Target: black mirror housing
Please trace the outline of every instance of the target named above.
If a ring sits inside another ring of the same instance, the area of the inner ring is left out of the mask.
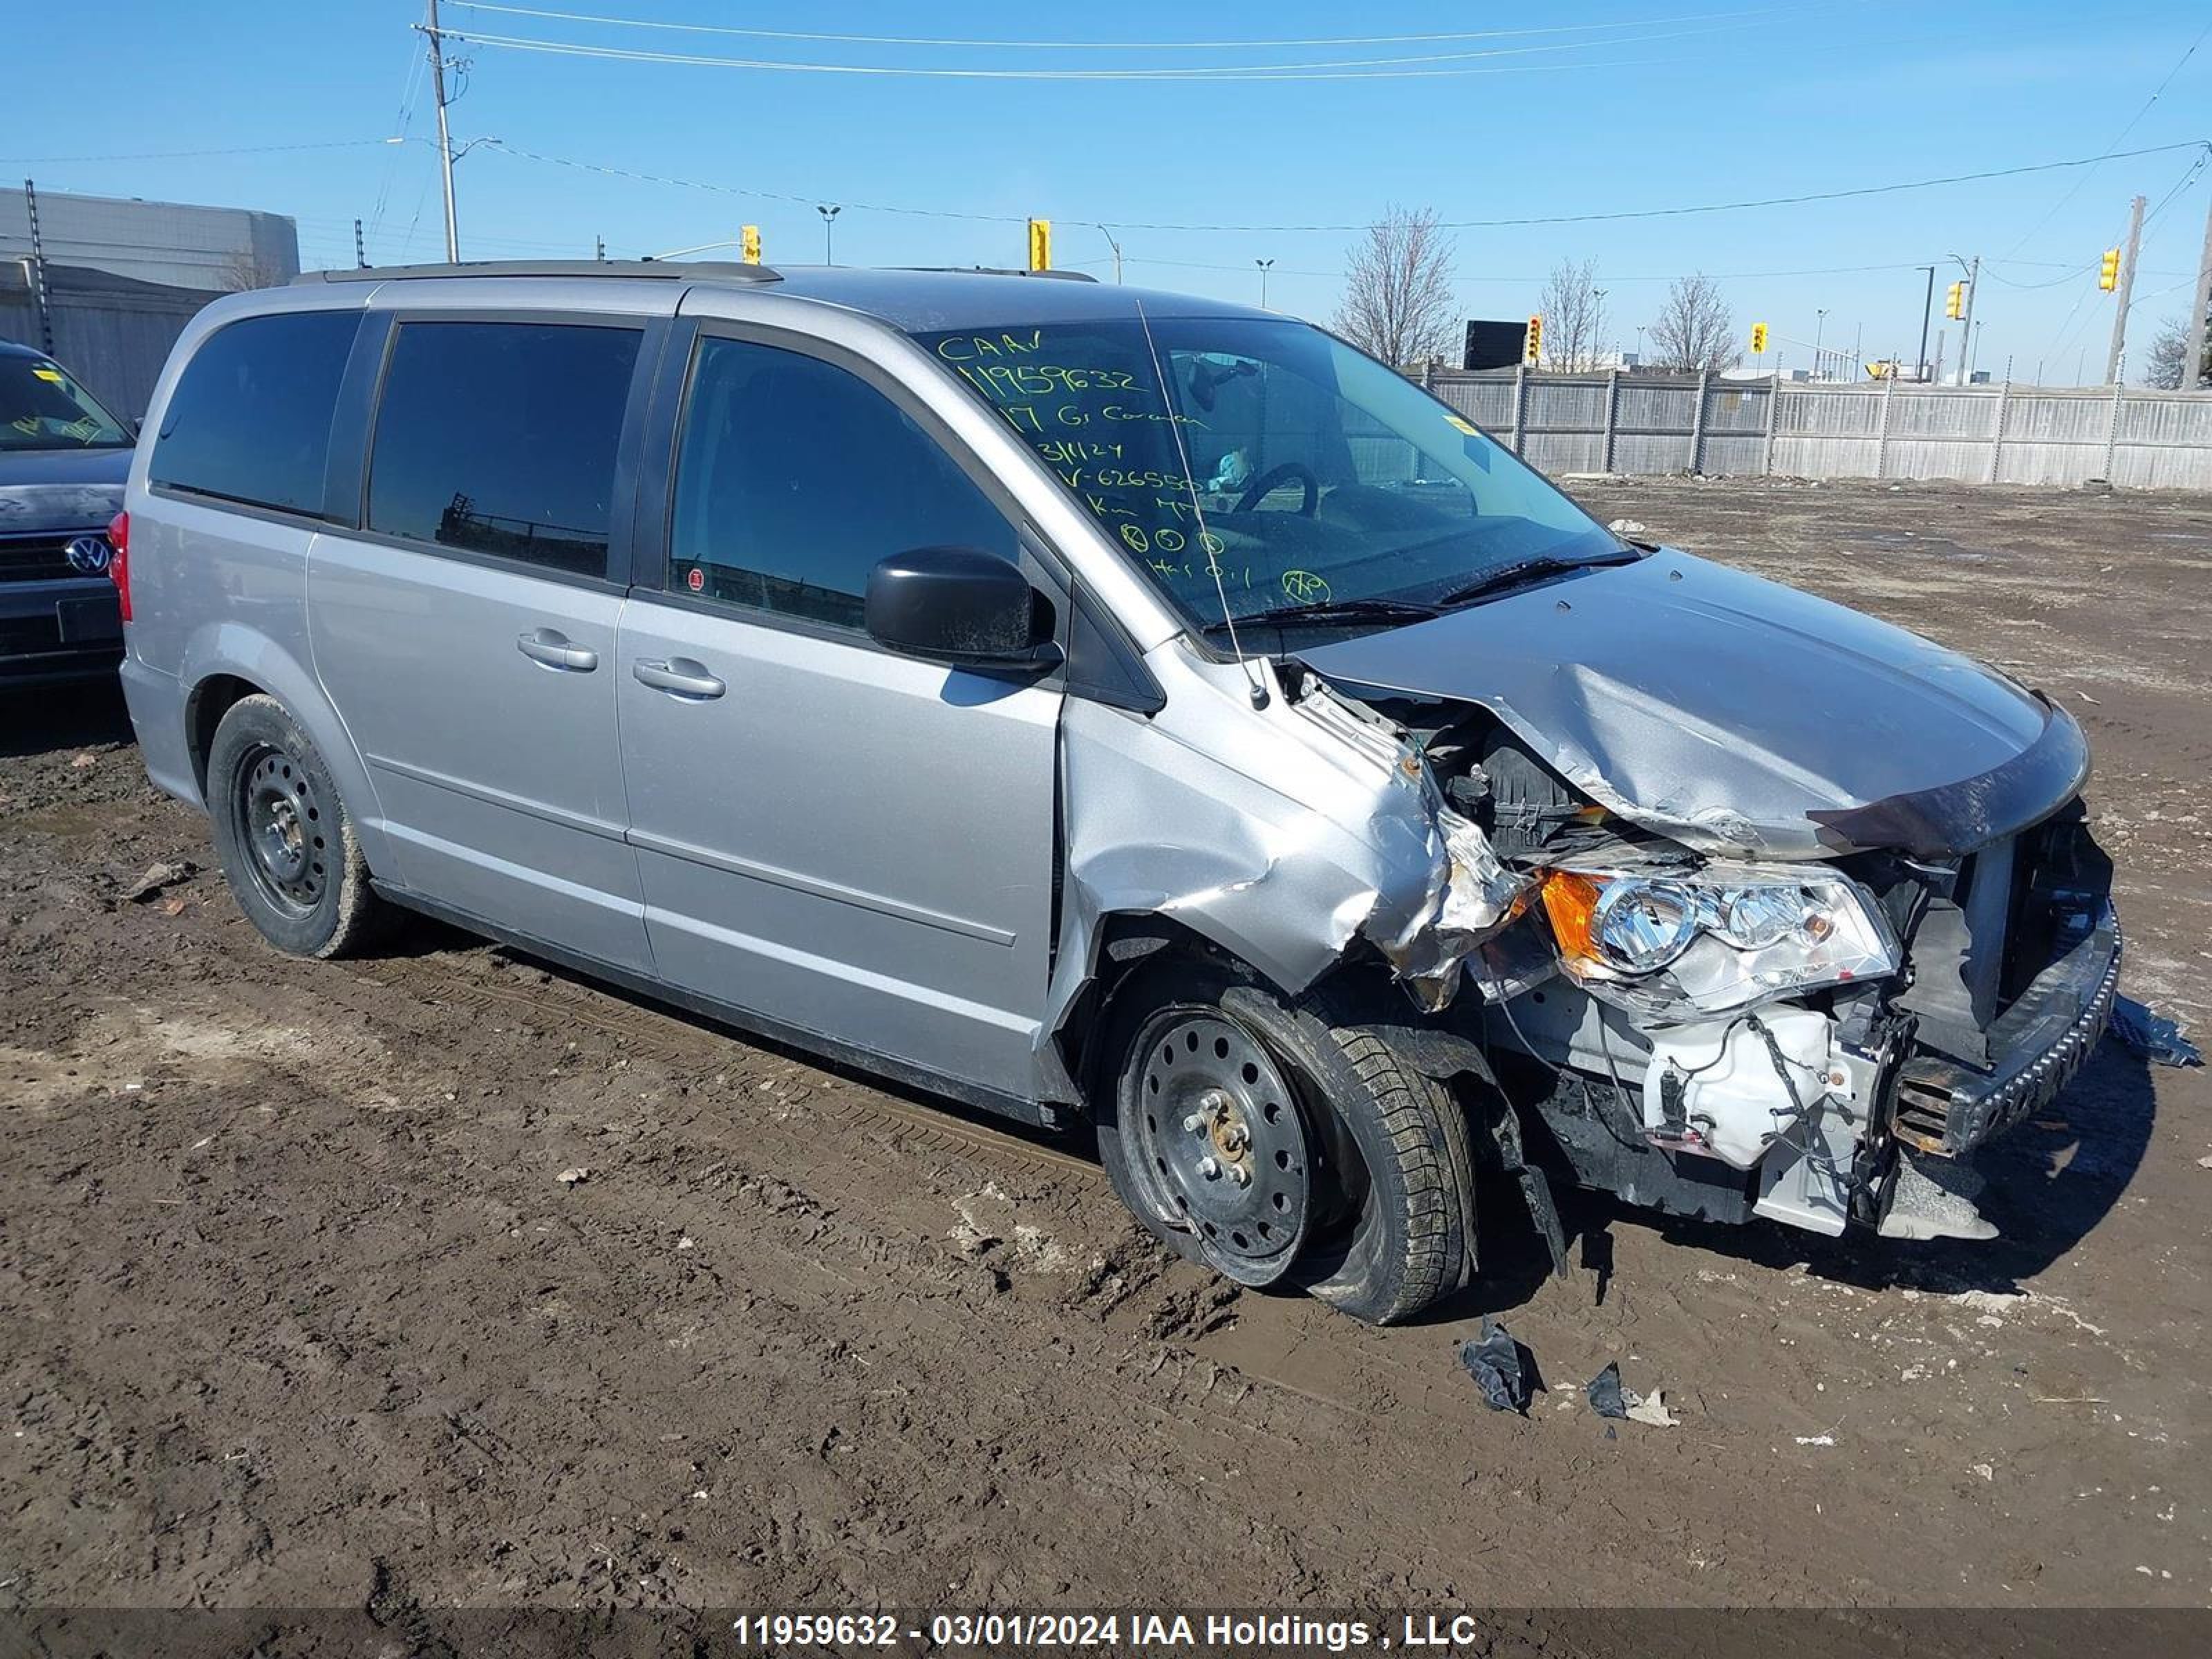
[[[957,665],[1035,665],[1052,658],[1053,607],[1014,564],[995,555],[966,547],[928,547],[893,556],[880,562],[870,572],[863,603],[866,631],[879,644],[902,653]]]

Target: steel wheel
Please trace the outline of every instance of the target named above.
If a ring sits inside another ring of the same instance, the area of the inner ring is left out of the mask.
[[[299,917],[313,913],[320,902],[328,883],[329,859],[324,817],[308,768],[279,749],[257,746],[240,771],[235,807],[240,841],[249,854],[251,876],[265,897],[279,908]]]
[[[1268,1052],[1243,1026],[1218,1012],[1184,1007],[1165,1010],[1148,1022],[1137,1048],[1132,1121],[1126,1124],[1137,1170],[1144,1175],[1163,1216],[1188,1226],[1208,1261],[1233,1279],[1255,1285],[1273,1281],[1288,1267],[1306,1232],[1311,1206],[1311,1152],[1295,1096]]]

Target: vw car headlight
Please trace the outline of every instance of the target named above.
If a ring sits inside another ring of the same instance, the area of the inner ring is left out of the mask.
[[[1898,968],[1899,949],[1886,920],[1854,882],[1820,867],[1745,864],[1679,872],[1554,869],[1546,873],[1540,891],[1565,969],[1592,993],[1649,1013],[1721,1014],[1794,991],[1892,975]]]

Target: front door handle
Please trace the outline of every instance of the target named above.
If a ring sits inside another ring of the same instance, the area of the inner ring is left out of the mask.
[[[549,668],[563,672],[588,672],[596,670],[599,659],[596,651],[574,644],[556,629],[542,627],[519,635],[516,647],[527,657]]]
[[[633,664],[634,677],[643,684],[689,700],[708,700],[721,696],[726,689],[725,682],[709,673],[704,665],[692,659],[680,657],[670,659],[639,659]]]

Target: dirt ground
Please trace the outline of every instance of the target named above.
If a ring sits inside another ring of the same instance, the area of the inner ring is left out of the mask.
[[[1848,1247],[1778,1228],[1680,1225],[1578,1200],[1577,1272],[1561,1283],[1501,1220],[1480,1285],[1423,1325],[1377,1332],[1297,1299],[1236,1291],[1144,1240],[1086,1153],[744,1042],[426,924],[380,959],[302,964],[267,950],[227,899],[200,819],[149,788],[113,697],[82,690],[18,701],[0,726],[0,1610],[73,1604],[441,1607],[1779,1604],[2197,1607],[2211,1600],[2212,1079],[2147,1066],[2110,1042],[2065,1099],[2005,1145],[1989,1246]],[[2212,746],[2212,499],[2195,497],[1617,480],[1571,486],[1602,518],[1867,608],[2003,665],[2074,709],[2095,747],[2094,810],[2119,866],[2134,994],[2212,1028],[2212,836],[2201,807]],[[1552,1383],[1526,1421],[1486,1412],[1453,1352],[1485,1311],[1502,1312]],[[1680,1426],[1606,1425],[1583,1404],[1582,1384],[1613,1358],[1631,1388],[1663,1390]],[[198,872],[141,902],[122,896],[149,864],[180,858]]]

